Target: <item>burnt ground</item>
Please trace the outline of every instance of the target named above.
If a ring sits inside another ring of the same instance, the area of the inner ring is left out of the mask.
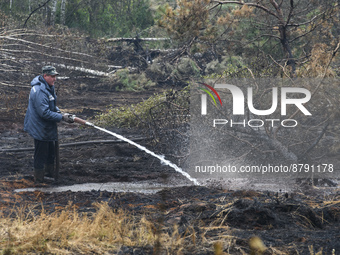
[[[86,183],[125,182],[142,182],[175,184],[179,187],[166,188],[154,194],[92,190],[81,192],[72,191],[45,193],[39,191],[15,193],[14,189],[35,187],[32,171],[33,165],[33,150],[17,150],[21,148],[32,148],[33,139],[23,131],[23,121],[29,90],[28,88],[3,88],[1,102],[1,118],[0,122],[1,148],[8,150],[0,153],[1,194],[0,205],[2,212],[6,215],[12,215],[15,208],[32,205],[30,210],[39,215],[42,207],[48,212],[53,212],[68,205],[71,201],[81,213],[95,211],[94,202],[102,201],[107,202],[114,209],[123,209],[137,216],[145,215],[156,223],[170,229],[176,224],[181,235],[185,236],[189,229],[196,233],[197,240],[181,249],[182,254],[214,254],[213,244],[220,239],[228,240],[228,246],[224,246],[224,254],[250,254],[248,239],[256,235],[262,239],[267,248],[264,254],[311,254],[322,250],[324,254],[340,254],[340,188],[333,188],[302,186],[287,192],[243,190],[231,190],[226,186],[213,187],[193,186],[186,179],[169,167],[161,165],[159,161],[132,146],[125,143],[99,143],[64,146],[60,148],[61,167],[59,180],[55,183],[51,178],[42,186],[49,187]],[[116,92],[109,87],[99,86],[100,80],[65,80],[60,88],[58,105],[61,109],[91,121],[95,115],[105,110],[108,105],[115,106],[140,102],[156,92],[156,89],[140,92]],[[81,127],[77,124],[59,123],[60,144],[64,145],[71,143],[100,140],[116,140],[111,136],[91,128]],[[154,247],[136,247],[122,246],[116,254],[154,254]],[[112,127],[111,130],[133,139],[139,139],[138,143],[149,146],[139,130],[125,130]],[[17,151],[7,151],[12,148]]]

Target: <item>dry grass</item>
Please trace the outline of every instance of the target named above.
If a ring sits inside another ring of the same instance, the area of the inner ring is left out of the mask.
[[[118,250],[122,245],[129,246],[144,246],[148,244],[153,244],[159,239],[163,237],[156,234],[156,229],[154,224],[142,217],[138,220],[122,211],[115,212],[109,207],[107,203],[96,204],[97,210],[92,216],[86,214],[80,215],[74,206],[69,206],[62,211],[51,214],[47,214],[42,212],[40,216],[34,216],[32,212],[27,214],[24,219],[20,211],[15,218],[0,217],[0,250],[4,254],[26,254],[33,253],[72,254],[104,254],[111,250],[112,251]],[[165,236],[166,239],[171,237]]]
[[[105,202],[94,204],[96,208],[95,213],[81,213],[72,203],[56,212],[49,214],[39,207],[23,207],[19,209],[14,209],[11,216],[0,215],[0,254],[8,255],[13,254],[115,254],[124,247],[142,248],[148,250],[147,254],[195,254],[199,251],[217,255],[233,254],[236,250],[240,254],[247,254],[247,249],[252,254],[262,254],[265,250],[269,254],[288,254],[286,247],[266,247],[260,238],[254,237],[249,240],[243,240],[244,246],[240,246],[236,244],[237,237],[233,236],[232,229],[222,224],[227,216],[221,214],[218,221],[214,221],[208,226],[200,225],[195,227],[189,226],[183,234],[176,225],[165,227],[162,222],[158,222],[154,217],[149,221],[145,215],[133,215],[123,210],[114,210]],[[323,254],[321,249],[316,251],[310,245],[309,250],[310,254]],[[221,210],[228,215],[229,204]],[[35,213],[40,210],[39,216]],[[200,227],[200,232],[195,228]]]
[[[123,210],[114,211],[107,203],[95,203],[96,211],[90,214],[85,213],[81,214],[76,207],[70,203],[66,208],[62,208],[57,212],[49,214],[42,209],[39,216],[36,215],[37,207],[14,209],[11,216],[6,216],[0,215],[0,254],[114,254],[121,249],[122,246],[129,247],[148,247],[153,254],[182,254],[186,251],[202,248],[212,251],[214,243],[204,237],[198,237],[196,232],[193,227],[188,227],[184,234],[179,231],[177,225],[168,228],[164,227],[162,223],[148,220],[145,215],[135,216]],[[230,243],[230,236],[228,239]]]

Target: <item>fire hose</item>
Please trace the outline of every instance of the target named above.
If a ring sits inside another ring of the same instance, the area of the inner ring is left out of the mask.
[[[79,124],[88,126],[92,127],[96,127],[95,126],[94,124],[80,118],[75,116],[76,115],[69,115],[68,117],[74,122]]]

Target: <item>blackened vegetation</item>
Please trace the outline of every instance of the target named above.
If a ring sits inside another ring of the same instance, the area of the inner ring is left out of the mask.
[[[245,191],[231,191],[202,187],[184,187],[165,189],[153,195],[129,193],[120,193],[100,191],[50,193],[20,193],[14,196],[10,195],[14,188],[29,184],[28,179],[10,180],[2,180],[1,192],[8,195],[2,197],[2,210],[5,214],[13,212],[13,208],[22,206],[24,202],[32,214],[39,215],[42,205],[46,213],[51,213],[70,206],[70,200],[80,213],[86,213],[90,215],[96,211],[93,202],[106,202],[114,211],[123,210],[134,215],[138,219],[144,215],[151,221],[156,235],[164,231],[170,234],[178,234],[180,238],[186,239],[184,247],[173,247],[173,252],[180,250],[185,254],[212,254],[212,243],[219,240],[224,243],[223,249],[233,254],[242,254],[241,250],[249,253],[248,240],[253,236],[260,236],[267,248],[265,254],[276,254],[277,250],[289,254],[309,254],[310,248],[329,254],[340,249],[338,240],[339,236],[338,230],[340,220],[339,191],[330,196],[311,192],[302,193],[294,192],[288,194],[284,193]],[[124,245],[121,249],[126,254],[151,254],[155,249],[160,252],[165,252],[160,238],[158,242],[144,247]],[[195,234],[195,241],[191,238]]]

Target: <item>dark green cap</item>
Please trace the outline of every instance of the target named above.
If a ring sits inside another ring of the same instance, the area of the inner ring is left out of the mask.
[[[59,73],[57,72],[55,67],[51,66],[44,66],[42,69],[43,74],[52,75],[59,75]]]

